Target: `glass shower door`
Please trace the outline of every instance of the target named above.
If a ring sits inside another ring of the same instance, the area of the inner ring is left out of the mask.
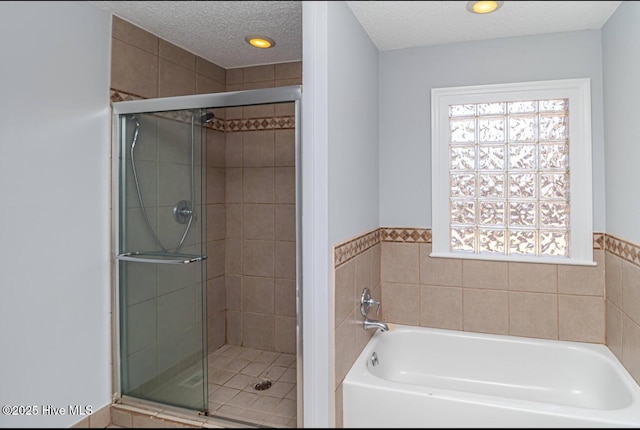
[[[207,118],[203,109],[188,110],[120,115],[118,247],[117,263],[118,267],[120,321],[120,382],[122,395],[203,411],[207,410],[206,309],[206,219],[204,193],[206,130],[203,125]]]

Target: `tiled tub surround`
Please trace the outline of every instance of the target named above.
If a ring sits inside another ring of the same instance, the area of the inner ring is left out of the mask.
[[[335,297],[334,310],[334,344],[335,358],[334,381],[335,403],[335,423],[337,427],[342,427],[342,383],[349,369],[374,333],[374,330],[363,331],[362,318],[360,311],[360,298],[364,288],[369,288],[374,299],[381,300],[380,267],[381,255],[380,230],[374,230],[355,239],[336,246],[334,250],[335,265],[334,276]],[[373,308],[370,312],[370,318],[383,319],[383,308],[377,317]]]
[[[372,279],[379,279],[380,285],[372,284],[373,297],[382,302],[381,318],[393,323],[429,327],[560,340],[606,343],[634,378],[640,382],[640,287],[640,247],[603,233],[594,233],[594,257],[597,267],[484,261],[428,257],[431,250],[431,229],[395,228],[380,228],[334,246],[335,288],[335,407],[336,425],[342,426],[342,380],[372,334],[364,332],[359,311],[360,294],[365,285],[361,280],[356,288],[355,272],[358,260],[373,250],[371,265],[379,267],[379,275],[372,273]]]

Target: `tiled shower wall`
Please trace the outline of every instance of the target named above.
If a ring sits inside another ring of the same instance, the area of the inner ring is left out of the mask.
[[[371,287],[374,297],[383,303],[379,318],[398,324],[561,340],[606,343],[635,379],[640,382],[640,276],[640,247],[601,233],[594,233],[594,258],[597,263],[596,267],[468,260],[428,257],[431,250],[431,233],[429,229],[393,228],[380,228],[349,241],[336,245],[334,249],[335,299],[335,396],[336,426],[342,426],[342,381],[372,334],[363,331],[359,307],[360,294],[365,285]],[[365,264],[371,264],[373,271],[370,284],[363,275]]]
[[[285,352],[295,352],[295,224],[294,119],[293,103],[213,110],[216,119],[207,132],[207,281],[208,347],[213,350],[226,342]],[[301,62],[295,62],[227,70],[188,52],[114,15],[113,22],[111,87],[113,101],[233,91],[301,84]]]

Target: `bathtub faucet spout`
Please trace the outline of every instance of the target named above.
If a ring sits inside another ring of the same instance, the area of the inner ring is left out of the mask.
[[[388,326],[386,322],[382,321],[375,320],[371,320],[367,318],[365,318],[363,322],[363,325],[365,330],[374,328],[372,329],[380,328],[382,332],[387,331],[388,331]]]

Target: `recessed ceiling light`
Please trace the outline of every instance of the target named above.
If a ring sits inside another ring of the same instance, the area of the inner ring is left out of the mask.
[[[495,11],[501,7],[504,1],[483,0],[478,1],[467,1],[467,8],[470,12],[478,14],[485,14],[490,13]]]
[[[251,45],[258,48],[265,49],[275,46],[275,41],[269,37],[257,35],[250,35],[245,37],[245,41]]]

